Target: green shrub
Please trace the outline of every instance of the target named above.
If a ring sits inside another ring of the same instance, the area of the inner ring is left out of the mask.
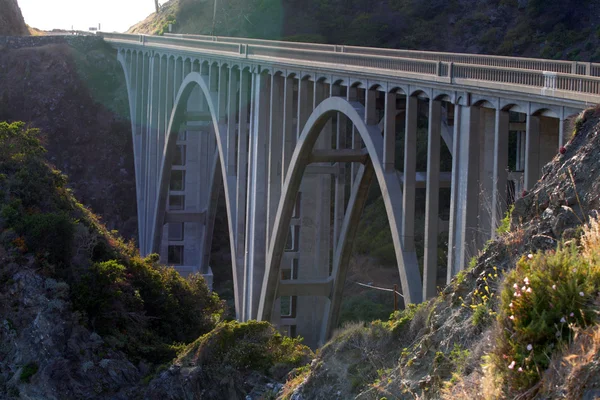
[[[530,387],[539,380],[541,371],[547,369],[552,354],[559,344],[572,338],[575,329],[589,325],[595,320],[596,316],[593,303],[600,286],[600,269],[597,263],[591,263],[579,254],[576,247],[574,245],[567,247],[560,247],[554,252],[541,253],[524,257],[519,260],[515,269],[507,274],[504,289],[502,290],[500,311],[498,317],[500,332],[497,349],[491,358],[498,370],[502,372],[507,383],[509,392],[513,393]]]
[[[34,362],[31,362],[24,366],[22,370],[19,378],[21,382],[25,383],[29,383],[31,379],[31,377],[37,373],[39,368],[38,364]]]
[[[512,214],[514,209],[514,205],[511,205],[510,207],[505,214],[504,218],[501,221],[500,225],[497,227],[496,232],[499,235],[503,235],[509,232],[510,230],[510,225]]]
[[[283,378],[277,373],[307,364],[313,353],[305,346],[301,344],[301,339],[294,339],[280,335],[269,322],[250,321],[243,323],[233,321],[219,324],[213,331],[201,337],[195,342],[183,353],[178,362],[186,365],[205,366],[216,373],[220,370],[233,368],[238,373],[251,370],[263,372],[278,379]]]
[[[74,310],[82,314],[84,324],[101,334],[114,347],[125,352],[134,363],[140,360],[162,363],[172,359],[182,347],[181,343],[189,343],[213,328],[220,319],[223,312],[223,305],[217,296],[210,292],[201,276],[193,276],[185,280],[173,269],[160,266],[154,256],[142,259],[132,243],[127,244],[114,232],[108,232],[95,215],[75,200],[66,186],[67,178],[46,163],[37,130],[26,129],[24,123],[0,124],[0,239],[6,247],[12,247],[22,254],[35,256],[35,266],[50,278],[65,281],[71,289],[69,294]]]

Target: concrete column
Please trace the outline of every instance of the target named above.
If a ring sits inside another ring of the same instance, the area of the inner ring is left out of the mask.
[[[270,89],[270,76],[266,74],[253,74],[252,124],[250,135],[250,156],[248,218],[246,241],[247,250],[246,255],[246,281],[245,288],[248,292],[246,298],[246,320],[256,318],[259,304],[261,288],[265,270],[267,215],[267,160],[269,121]]]
[[[300,189],[302,195],[300,207],[300,214],[301,222],[299,238],[299,249],[300,253],[298,275],[299,279],[316,280],[329,278],[330,262],[331,213],[331,176],[327,174],[311,174],[303,177]],[[297,325],[297,334],[305,338],[305,343],[312,346],[318,345],[320,339],[325,309],[329,306],[329,300],[322,296],[298,296],[297,301],[296,317]],[[315,149],[331,149],[331,124],[326,124],[315,143]],[[314,99],[313,104],[319,104],[326,95],[323,82],[315,82]]]
[[[416,178],[416,167],[417,123],[417,115],[418,98],[411,96],[407,96],[406,107],[405,140],[404,170],[403,191],[403,202],[404,218],[402,222],[402,234],[404,247],[406,251],[414,251],[414,224],[415,202]]]
[[[438,243],[439,199],[440,159],[441,133],[442,119],[441,121],[442,106],[441,101],[433,100],[429,100],[428,148],[426,193],[425,237],[423,284],[423,294],[425,300],[436,296]]]
[[[228,108],[228,101],[229,91],[228,89],[230,86],[228,81],[230,77],[227,69],[224,65],[219,69],[218,80],[218,90],[217,119],[219,124],[224,124],[226,120]]]
[[[146,226],[151,229],[153,216],[156,208],[157,179],[158,175],[158,137],[159,111],[160,59],[157,54],[152,58],[151,73],[151,80],[149,109],[148,150],[149,156],[147,160],[147,201]],[[146,254],[152,250],[152,244],[153,232],[149,232],[146,238],[145,248]]]
[[[346,181],[346,166],[342,163],[337,163],[338,171],[335,177],[334,212],[334,234],[333,236],[334,252],[337,251],[337,247],[340,236],[345,213]],[[336,149],[343,149],[347,148],[346,138],[347,128],[347,117],[339,112],[336,117],[337,118],[336,139]]]
[[[564,118],[560,118],[559,121],[559,144],[558,142],[559,148],[564,146],[565,138],[565,122],[566,122]]]
[[[184,72],[183,76],[185,80],[185,78],[191,71],[191,61],[190,59],[186,59],[183,63]]]
[[[477,244],[478,249],[483,247],[486,242],[492,238],[492,215],[496,213],[492,206],[492,198],[494,183],[494,151],[495,129],[495,117],[496,113],[494,109],[486,108],[480,108],[480,139],[479,146],[480,150],[479,171],[480,171],[478,193],[479,191],[479,210],[477,235],[478,239]]]
[[[384,145],[383,158],[384,168],[386,172],[395,170],[395,163],[396,119],[396,105],[397,93],[386,93],[385,98],[384,129]]]
[[[158,177],[160,174],[161,163],[164,149],[166,132],[166,126],[168,123],[166,97],[167,92],[168,72],[167,70],[168,66],[166,57],[161,56],[160,60],[159,81],[158,117],[157,134],[157,152],[156,167],[158,172],[157,177],[157,188],[158,186]]]
[[[286,77],[284,84],[283,109],[283,152],[282,175],[282,185],[283,185],[295,146],[297,133],[293,131],[293,126],[294,112],[293,108],[294,102],[294,77]]]
[[[352,149],[357,150],[362,148],[362,140],[355,126],[352,126],[351,143]],[[358,102],[358,87],[348,87],[347,92],[347,100],[350,102]],[[352,188],[356,181],[356,178],[359,167],[355,162],[350,165],[350,184]],[[367,95],[364,96],[368,97]]]
[[[174,77],[173,94],[173,98],[177,98],[176,97],[181,87],[181,84],[183,80],[183,61],[179,57],[175,62]]]
[[[463,270],[468,262],[468,258],[474,256],[477,250],[478,207],[474,206],[478,204],[479,184],[479,155],[480,151],[479,126],[479,109],[475,107],[460,107],[459,134],[456,138],[460,143],[458,165],[456,211],[456,221],[454,229],[454,262],[451,269],[453,273]]]
[[[461,125],[462,107],[459,103],[454,105],[454,127],[452,147],[452,156],[451,187],[451,196],[449,222],[448,254],[447,277],[447,284],[449,284],[452,278],[458,271],[458,267],[456,263],[456,245],[458,221],[457,217],[459,189],[459,171],[460,149],[460,142],[459,137]]]
[[[149,150],[148,146],[149,142],[149,101],[151,81],[150,76],[150,68],[151,60],[148,54],[144,53],[142,65],[142,88],[140,125],[141,143],[141,156],[139,161],[141,173],[141,179],[137,183],[140,187],[140,197],[138,201],[141,206],[138,210],[139,240],[140,253],[143,256],[147,255],[146,241],[148,225],[147,217],[148,209],[148,196],[147,192],[148,180],[148,166]]]
[[[377,117],[376,102],[377,94],[377,90],[367,90],[365,96],[365,121],[367,125],[376,125],[380,122]]]
[[[172,112],[174,105],[174,98],[176,94],[174,93],[175,79],[175,67],[176,67],[174,58],[170,57],[167,61],[166,101],[166,109],[165,128],[164,128],[166,136],[170,133],[168,131]],[[178,127],[176,127],[175,132],[178,132]]]
[[[509,127],[509,112],[497,108],[495,118],[494,147],[493,181],[492,204],[492,236],[496,237],[496,230],[505,214],[507,207],[507,200],[506,195],[507,191],[508,171],[508,149]]]
[[[540,168],[539,164],[540,156],[540,116],[528,115],[526,125],[527,132],[526,135],[525,163],[524,184],[526,190],[530,190],[536,183],[540,176]]]
[[[301,135],[303,129],[309,117],[312,110],[313,100],[313,96],[314,86],[310,84],[309,78],[299,79],[298,92],[298,108],[297,131],[297,138]]]
[[[283,132],[283,127],[284,109],[283,105],[285,78],[281,75],[274,75],[272,79],[270,98],[270,120],[268,166],[268,207],[267,246],[269,245],[271,233],[281,194],[282,180]]]
[[[236,130],[237,124],[236,117],[238,113],[239,105],[238,93],[239,85],[239,70],[230,68],[229,71],[228,94],[227,101],[228,99],[227,110],[227,140],[225,152],[226,152],[227,175],[231,176],[236,174]]]
[[[248,164],[248,107],[250,100],[249,84],[251,80],[251,74],[243,69],[240,73],[239,92],[240,90],[239,103],[239,117],[237,165],[236,204],[235,215],[236,224],[235,229],[236,264],[238,280],[240,284],[239,292],[237,297],[239,302],[236,306],[236,317],[241,320],[245,320],[244,296],[246,292],[244,274],[245,270],[246,228]]]

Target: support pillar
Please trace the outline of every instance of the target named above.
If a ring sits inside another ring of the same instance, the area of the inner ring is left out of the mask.
[[[384,145],[383,158],[384,168],[386,172],[395,170],[395,163],[396,119],[396,105],[397,93],[385,93],[385,100],[384,123]]]
[[[270,111],[269,152],[268,157],[269,161],[268,168],[268,187],[269,191],[268,198],[268,216],[267,247],[270,242],[270,237],[281,193],[282,178],[281,174],[282,170],[283,142],[283,105],[281,100],[284,96],[284,90],[285,78],[280,75],[274,75],[272,79],[270,98]]]
[[[540,140],[540,120],[539,116],[531,115],[527,115],[526,130],[525,166],[524,181],[525,190],[530,190],[536,183],[540,176],[540,168],[539,164],[540,156],[539,150]]]
[[[469,257],[474,256],[477,248],[478,207],[472,205],[478,205],[479,181],[479,155],[480,151],[479,144],[479,111],[476,107],[456,105],[458,117],[455,122],[458,132],[454,142],[458,147],[458,153],[454,153],[458,161],[452,165],[457,168],[454,172],[452,193],[453,197],[453,203],[451,207],[451,219],[454,212],[454,220],[450,226],[453,237],[449,244],[452,256],[449,260],[449,279],[457,273],[465,268]]]
[[[267,207],[267,160],[269,124],[270,88],[270,76],[266,74],[253,74],[253,92],[250,140],[250,157],[248,213],[248,225],[246,231],[246,256],[245,289],[247,293],[245,300],[245,320],[256,319],[265,269],[266,257]]]
[[[442,122],[441,117],[442,108],[441,101],[434,100],[430,100],[429,106],[428,150],[427,167],[425,231],[424,267],[423,272],[423,292],[424,300],[435,297],[436,293],[437,275],[438,242],[439,224],[439,195],[440,163],[441,129]]]
[[[414,224],[415,202],[416,180],[416,161],[417,129],[417,115],[418,97],[407,96],[406,105],[405,142],[403,193],[403,204],[404,216],[402,230],[403,242],[405,251],[414,251]]]
[[[505,214],[507,209],[508,155],[509,121],[509,112],[497,108],[495,119],[494,146],[493,186],[492,199],[492,236],[496,237],[496,230]]]
[[[477,249],[482,248],[487,241],[492,238],[492,216],[495,212],[492,199],[494,183],[494,163],[495,129],[495,119],[496,113],[494,109],[482,107],[478,109],[480,114],[479,137],[479,149],[480,154],[479,167],[479,180],[478,191],[479,195],[478,214],[477,245]]]
[[[247,211],[247,191],[248,169],[248,107],[250,100],[249,84],[251,80],[251,75],[246,71],[240,71],[240,78],[239,87],[240,93],[239,100],[238,151],[236,195],[236,215],[235,219],[236,223],[234,227],[235,231],[236,260],[237,276],[240,287],[236,297],[238,304],[236,304],[236,314],[237,319],[245,321],[245,305],[244,300],[246,291],[245,284],[245,255]]]

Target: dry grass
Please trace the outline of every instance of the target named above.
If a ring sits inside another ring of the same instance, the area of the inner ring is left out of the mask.
[[[586,386],[593,386],[590,381],[595,380],[596,385],[600,377],[597,370],[600,362],[600,326],[594,326],[577,332],[573,341],[570,346],[554,357],[541,382],[541,395],[552,395],[556,397],[575,399],[582,398]]]
[[[582,250],[582,254],[585,258],[591,262],[598,262],[598,254],[600,251],[600,221],[596,218],[590,218],[589,223],[584,226],[583,230],[583,234],[581,238]]]
[[[45,36],[46,34],[45,32],[33,27],[27,26],[29,33],[32,36]]]

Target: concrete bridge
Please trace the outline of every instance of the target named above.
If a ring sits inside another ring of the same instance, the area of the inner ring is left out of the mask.
[[[376,182],[381,190],[390,227],[405,303],[417,303],[435,295],[439,277],[438,252],[440,234],[448,233],[448,266],[442,283],[464,268],[470,258],[493,234],[509,203],[538,180],[543,165],[553,158],[569,133],[565,129],[565,119],[600,101],[600,65],[575,62],[369,48],[186,35],[148,36],[104,33],[104,39],[116,48],[127,79],[135,156],[140,249],[143,254],[156,253],[183,273],[201,272],[210,280],[209,256],[219,193],[224,190],[231,247],[236,314],[240,320],[270,320],[290,335],[302,335],[311,346],[324,342],[336,326],[354,239],[371,184]],[[421,268],[414,243],[416,192],[425,189],[424,255]],[[417,171],[417,142],[427,146],[427,170]],[[440,171],[440,153],[444,145],[452,156],[452,170]],[[450,194],[449,215],[439,215],[441,188]]]

